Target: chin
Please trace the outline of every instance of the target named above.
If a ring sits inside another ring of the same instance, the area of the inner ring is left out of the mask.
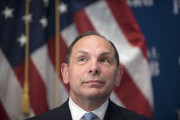
[[[99,92],[91,92],[93,93],[89,92],[91,93],[86,94],[88,93],[85,93],[87,97],[87,98],[92,99],[98,99],[96,98],[100,99],[98,98],[103,98],[105,95]]]

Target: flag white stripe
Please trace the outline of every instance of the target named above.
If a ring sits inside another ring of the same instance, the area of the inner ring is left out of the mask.
[[[125,107],[121,101],[117,96],[115,92],[114,94],[114,90],[111,94],[110,99],[118,105],[122,107]]]
[[[74,23],[71,24],[67,27],[64,29],[63,29],[62,33],[62,37],[63,37],[67,45],[67,46],[71,46],[70,45],[78,34],[77,31],[77,30]]]
[[[151,86],[151,81],[148,67],[148,63],[146,59],[144,57],[140,49],[137,47],[132,46],[128,41],[124,35],[121,29],[119,28],[117,23],[110,11],[108,6],[106,2],[104,1],[99,1],[94,4],[91,5],[86,8],[86,13],[89,17],[89,19],[93,25],[96,30],[101,34],[104,35],[114,43],[120,55],[120,59],[121,63],[125,66],[129,74],[134,81],[134,82],[138,87],[143,94],[147,99],[151,105],[152,106],[153,104]],[[98,13],[102,13],[103,14],[98,14]],[[111,32],[110,30],[111,27]]]
[[[44,83],[46,88],[47,98],[49,108],[53,108],[55,104],[55,84],[56,80],[54,68],[52,66],[51,62],[50,62],[48,54],[48,50],[46,44],[38,48],[35,52],[31,54],[31,58],[33,62],[34,63],[36,68],[40,75]]]
[[[46,88],[47,98],[49,108],[51,109],[55,107],[56,89],[56,75],[55,70],[49,58],[47,45],[45,43],[44,45],[40,47],[32,54],[31,55],[32,60],[35,65],[36,69],[38,70],[41,77],[42,78]],[[60,97],[60,101],[61,103],[65,101],[67,98],[68,94],[61,80],[59,80],[60,88],[60,92],[59,92],[61,96]]]
[[[21,106],[23,91],[21,86],[18,81],[17,77],[15,76],[14,72],[11,67],[9,63],[0,49],[0,68],[0,98],[3,106],[5,110],[8,115],[8,117],[12,120],[23,120],[24,118],[24,117],[21,111]]]
[[[34,116],[35,116],[33,109],[31,107],[30,112],[26,117],[25,115],[23,120]],[[19,118],[19,120],[20,120],[20,119]]]
[[[69,97],[69,93],[65,87],[61,79],[60,81],[60,105],[64,103]]]

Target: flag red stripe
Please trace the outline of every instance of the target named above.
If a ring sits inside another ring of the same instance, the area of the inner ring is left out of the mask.
[[[2,104],[0,100],[0,120],[9,120],[9,118],[5,110],[4,109],[3,105]]]
[[[128,73],[126,69],[124,67],[123,74],[123,75],[120,86],[119,87],[114,89],[114,91],[119,98],[120,98],[122,102],[125,106],[126,107],[129,109],[144,115],[146,116],[153,117],[153,114],[152,109],[149,104],[145,97],[142,94],[136,86],[134,82],[131,79],[131,78]]]
[[[23,89],[24,83],[24,70],[25,72],[24,66],[24,62],[22,62],[22,63],[14,68],[13,67],[14,71],[14,72],[17,77],[19,82]]]
[[[65,63],[65,58],[68,48],[68,47],[65,42],[65,41],[61,35],[60,36],[60,42],[61,40],[60,45],[60,65],[63,63]],[[66,88],[68,92],[70,89],[70,88],[69,84],[64,84],[64,82],[62,82]],[[59,72],[61,79],[62,81],[63,79],[62,78],[61,71],[59,71],[60,73]],[[61,67],[60,66],[60,68],[61,68]]]
[[[148,58],[147,55],[147,48],[146,44],[145,39],[141,32],[137,22],[136,21],[134,16],[129,7],[125,1],[126,0],[106,0],[107,3],[109,7],[119,26],[122,30],[124,34],[130,43],[131,45],[139,47],[141,50],[146,59]]]
[[[88,31],[95,31],[95,30],[90,21],[89,20],[89,19],[84,10],[85,9],[83,9],[79,11],[75,14],[74,18],[74,22],[79,33],[82,33]]]
[[[39,114],[49,110],[47,99],[47,97],[46,88],[44,83],[38,71],[35,67],[34,63],[30,60],[29,63],[29,82],[30,90],[31,104],[33,109],[35,113],[35,114]]]
[[[35,113],[35,114],[39,114],[49,110],[49,108],[47,102],[46,89],[43,81],[37,70],[34,65],[32,61],[30,59],[29,64],[29,82],[30,94],[30,98],[31,106]],[[15,68],[14,67],[14,71],[23,89],[24,83],[24,74],[21,73],[24,73],[24,63],[23,63],[21,64]]]
[[[51,61],[55,69],[55,38],[50,38],[47,43],[48,48],[48,52],[50,53],[48,53]],[[65,63],[65,58],[67,51],[68,48],[62,37],[60,35],[60,66],[64,61]],[[70,87],[69,89],[69,85],[65,84],[64,85],[69,92]],[[61,78],[62,81],[62,77],[60,72],[59,74]]]

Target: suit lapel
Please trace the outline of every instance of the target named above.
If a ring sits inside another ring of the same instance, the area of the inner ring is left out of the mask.
[[[114,104],[110,99],[109,101],[108,108],[107,109],[103,120],[126,120],[121,113],[122,112],[120,112],[116,109],[118,106]]]
[[[68,99],[64,104],[57,108],[58,109],[56,114],[56,118],[59,120],[72,120],[71,112],[70,111],[68,103]]]

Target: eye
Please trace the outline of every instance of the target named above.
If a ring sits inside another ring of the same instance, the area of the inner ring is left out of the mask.
[[[82,62],[87,60],[84,58],[80,58],[79,61],[83,61]]]
[[[109,61],[105,58],[103,58],[99,61],[103,62],[107,62]]]

